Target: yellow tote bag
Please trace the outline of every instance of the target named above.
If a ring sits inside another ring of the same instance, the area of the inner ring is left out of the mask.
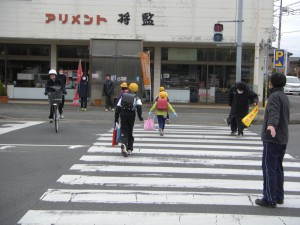
[[[255,106],[253,110],[247,115],[242,119],[242,123],[247,127],[249,127],[253,120],[256,116],[258,112],[258,106]]]

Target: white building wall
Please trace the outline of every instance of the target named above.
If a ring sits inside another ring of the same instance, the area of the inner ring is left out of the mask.
[[[48,39],[63,39],[88,40],[92,38],[123,39],[142,39],[146,41],[212,43],[213,29],[213,25],[219,21],[232,21],[237,19],[237,0],[212,0],[208,1],[202,0],[112,0],[86,0],[82,1],[74,0],[33,0],[29,1],[19,0],[0,0],[0,29],[1,37]],[[252,0],[244,2],[243,42],[248,43],[255,43],[257,35],[265,36],[266,29],[272,29],[273,9],[273,0]],[[224,22],[224,42],[235,42],[236,25],[235,22]],[[147,13],[149,12],[153,14],[154,27],[149,25],[145,26],[142,25],[142,13]],[[130,13],[130,19],[129,26],[118,22],[120,12],[125,15],[126,11]],[[46,13],[54,13],[56,20],[46,24]],[[86,20],[83,15],[93,16],[93,23],[90,25],[83,25]],[[68,14],[68,22],[64,25],[59,19],[59,14],[63,15]],[[72,16],[80,15],[80,24],[72,24]],[[106,18],[107,22],[101,21],[99,26],[95,22],[97,15]],[[257,27],[256,19],[261,19],[260,27]]]
[[[55,45],[61,43],[68,44],[69,40],[87,41],[92,38],[103,39],[141,39],[148,44],[152,42],[161,43],[170,43],[179,47],[179,43],[190,44],[196,48],[200,44],[204,46],[208,44],[213,46],[213,25],[219,21],[231,21],[233,22],[220,22],[224,24],[223,43],[234,43],[236,39],[237,24],[232,21],[237,20],[237,0],[153,0],[72,0],[0,0],[0,42],[15,41],[22,39],[30,43],[47,42],[51,43],[51,67],[56,68],[56,56]],[[255,50],[254,81],[254,88],[262,97],[264,62],[264,45],[259,44],[267,42],[271,35],[273,20],[273,0],[244,0],[243,44],[252,46]],[[159,82],[160,76],[160,59],[155,59],[154,72],[155,89]],[[154,25],[143,26],[142,13],[153,13]],[[129,26],[118,22],[120,18],[118,14],[124,14],[129,12],[130,16]],[[85,15],[93,17],[93,23],[89,25],[84,25]],[[55,20],[46,24],[47,13],[55,14]],[[59,14],[68,15],[68,21],[64,24],[59,19]],[[72,24],[73,16],[80,16],[80,24]],[[106,23],[102,20],[98,26],[95,19],[98,15],[106,19]]]

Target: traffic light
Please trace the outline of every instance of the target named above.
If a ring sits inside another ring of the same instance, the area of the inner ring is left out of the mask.
[[[214,24],[214,34],[213,38],[214,42],[221,42],[223,39],[223,24],[217,23],[218,24]]]

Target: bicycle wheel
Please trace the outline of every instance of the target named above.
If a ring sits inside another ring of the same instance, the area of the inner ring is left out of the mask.
[[[53,114],[55,129],[55,131],[58,132],[58,122],[59,118],[58,109],[57,105],[54,105],[53,108]]]

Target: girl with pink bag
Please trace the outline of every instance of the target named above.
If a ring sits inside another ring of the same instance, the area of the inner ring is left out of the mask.
[[[163,136],[164,134],[165,123],[167,118],[167,114],[169,110],[170,111],[172,112],[174,117],[177,117],[177,115],[171,104],[167,101],[167,94],[165,91],[161,91],[159,94],[159,98],[157,100],[153,105],[148,115],[151,116],[151,113],[155,111],[156,111],[156,114],[159,126],[159,132],[160,136]]]

